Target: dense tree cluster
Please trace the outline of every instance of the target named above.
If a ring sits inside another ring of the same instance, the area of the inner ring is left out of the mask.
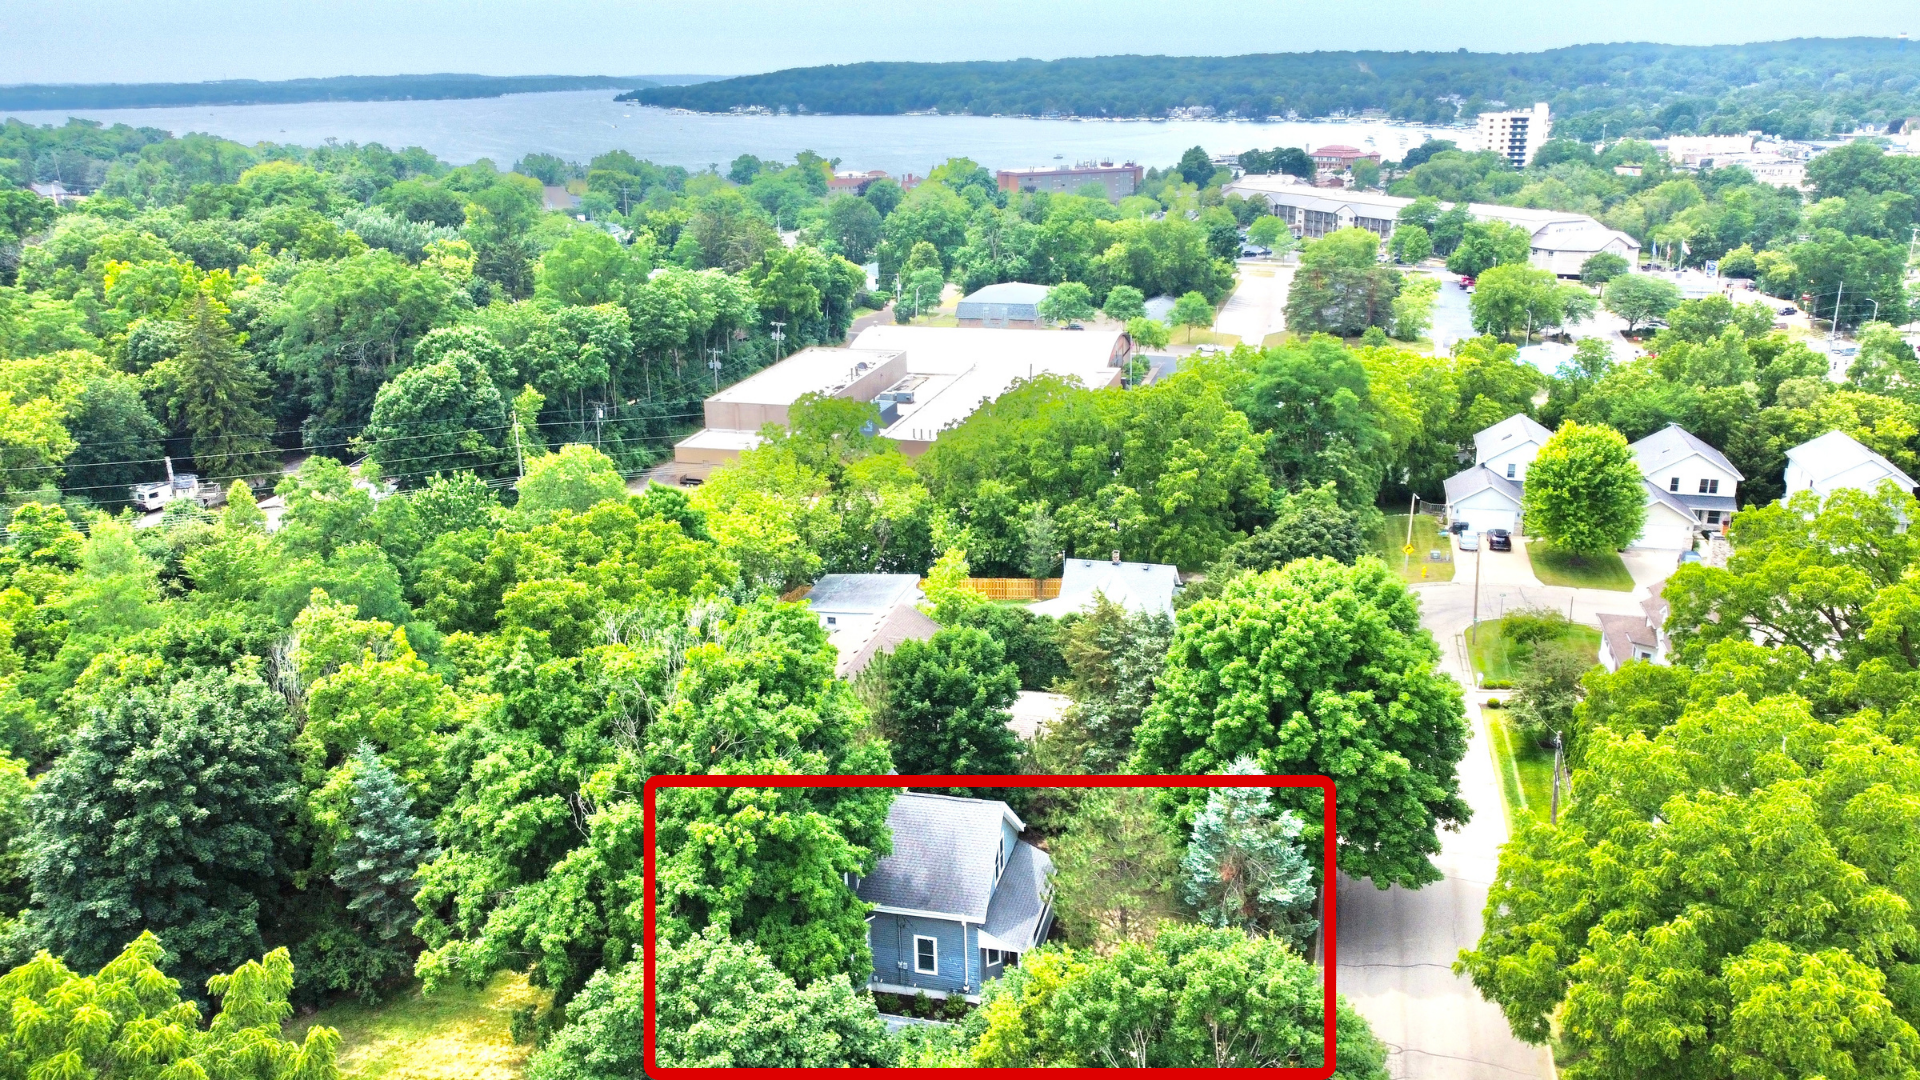
[[[1164,116],[1173,108],[1208,107],[1223,115],[1320,117],[1379,109],[1399,119],[1449,123],[1507,103],[1545,101],[1573,135],[1595,139],[1601,132],[1646,137],[1689,132],[1739,133],[1754,129],[1799,139],[1852,130],[1861,122],[1885,126],[1920,112],[1914,89],[1915,58],[1893,39],[1802,40],[1701,47],[1643,43],[1582,45],[1533,53],[1331,51],[1222,57],[1129,56],[957,63],[873,63],[793,69],[687,86],[640,89],[626,96],[649,104],[718,112],[744,105],[799,112],[873,114],[921,112],[1119,117]]]
[[[1734,555],[1726,567],[1683,566],[1666,587],[1676,648],[1673,667],[1631,662],[1616,673],[1591,672],[1572,720],[1573,799],[1555,828],[1523,818],[1489,897],[1484,936],[1459,964],[1525,1039],[1561,1032],[1564,1070],[1571,1077],[1779,1075],[1909,1076],[1920,1042],[1913,985],[1914,940],[1915,666],[1908,613],[1915,550],[1906,528],[1920,502],[1889,484],[1876,494],[1849,491],[1746,511],[1733,521]]]

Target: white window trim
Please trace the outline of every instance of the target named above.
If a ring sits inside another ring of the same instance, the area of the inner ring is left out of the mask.
[[[1001,950],[989,948],[985,950],[985,965],[990,966],[998,965],[1003,962]]]
[[[938,975],[938,941],[937,937],[921,935],[914,935],[914,970],[916,974]],[[920,966],[921,962],[919,944],[922,940],[932,943],[932,967],[924,968]]]

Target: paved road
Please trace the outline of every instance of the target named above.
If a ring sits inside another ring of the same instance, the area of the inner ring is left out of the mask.
[[[1498,1008],[1484,1001],[1468,980],[1450,972],[1458,952],[1478,941],[1487,893],[1496,871],[1499,848],[1508,838],[1499,784],[1478,705],[1469,693],[1470,746],[1460,768],[1462,794],[1474,811],[1471,821],[1458,832],[1443,834],[1443,850],[1435,860],[1445,879],[1421,890],[1377,890],[1369,883],[1343,878],[1340,885],[1338,985],[1390,1047],[1389,1071],[1398,1080],[1497,1080],[1521,1077],[1553,1078],[1550,1052],[1515,1040]],[[1534,605],[1572,611],[1576,621],[1596,625],[1598,613],[1635,614],[1646,587],[1664,578],[1674,565],[1678,552],[1633,552],[1625,557],[1639,589],[1633,594],[1541,586],[1523,552],[1481,552],[1479,570],[1482,619],[1496,616],[1503,599],[1507,608]],[[1471,687],[1459,639],[1472,620],[1475,572],[1474,553],[1458,552],[1454,582],[1416,585],[1422,601],[1423,621],[1441,646],[1445,671]]]
[[[1245,343],[1258,349],[1267,336],[1284,331],[1285,325],[1284,312],[1288,288],[1296,267],[1287,263],[1241,263],[1238,268],[1236,289],[1218,311],[1213,329],[1218,332],[1237,336]]]

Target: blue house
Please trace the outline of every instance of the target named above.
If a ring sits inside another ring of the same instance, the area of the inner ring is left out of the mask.
[[[955,993],[977,1003],[983,984],[1018,963],[1019,956],[1045,940],[1052,921],[1050,880],[1053,864],[1045,853],[1018,838],[1026,826],[1004,802],[904,792],[891,805],[888,822],[893,838],[893,853],[880,860],[872,874],[854,881],[856,894],[874,907],[867,919],[873,962],[870,990],[911,995],[922,991],[935,1000]]]

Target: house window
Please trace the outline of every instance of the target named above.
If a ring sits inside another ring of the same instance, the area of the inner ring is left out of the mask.
[[[1677,476],[1670,478],[1669,491],[1677,493],[1680,488],[1680,478]]]
[[[1719,482],[1718,479],[1706,479],[1702,478],[1699,483],[1699,494],[1717,494]]]
[[[1507,463],[1505,475],[1507,479],[1513,479],[1516,477],[1517,465],[1514,463]]]
[[[830,626],[837,625],[836,617],[832,616],[826,616],[826,624]]]
[[[915,972],[923,974],[937,974],[937,940],[932,937],[915,935],[914,939],[915,951]]]
[[[1717,525],[1721,523],[1721,518],[1722,512],[1717,510],[1712,510],[1707,512],[1706,519],[1706,523],[1710,525]]]
[[[1002,963],[1002,955],[1000,950],[994,949],[988,949],[984,951],[986,956],[985,963],[989,966],[998,965]]]
[[[1635,659],[1645,661],[1651,661],[1653,657],[1651,653],[1641,649],[1635,649]]]

